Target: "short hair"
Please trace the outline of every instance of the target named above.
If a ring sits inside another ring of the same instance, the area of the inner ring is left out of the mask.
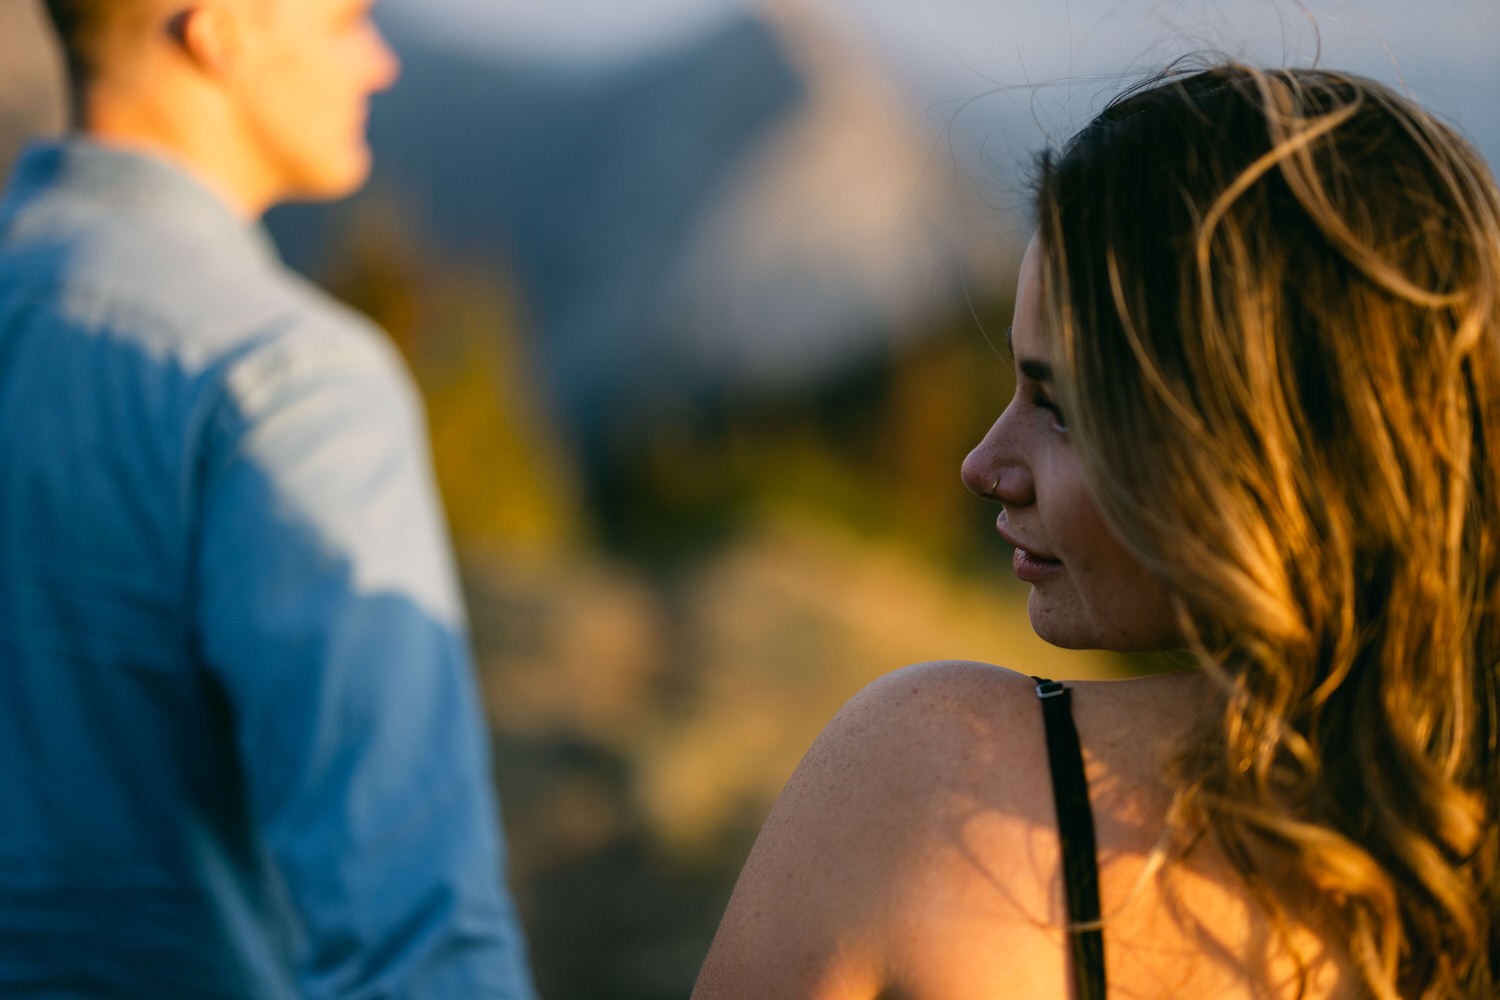
[[[70,79],[76,88],[94,82],[106,68],[115,44],[131,27],[143,25],[151,13],[161,5],[161,0],[45,0],[45,7],[59,39]]]

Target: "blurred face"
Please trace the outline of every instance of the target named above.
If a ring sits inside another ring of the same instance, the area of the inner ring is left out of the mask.
[[[372,0],[242,0],[247,6],[244,54],[240,64],[241,104],[246,114],[252,146],[263,162],[266,186],[274,198],[333,198],[350,194],[366,180],[372,163],[366,132],[370,96],[393,85],[399,73],[399,63],[371,19]]]
[[[1016,393],[993,427],[963,462],[963,480],[974,493],[1003,504],[996,528],[1015,547],[1014,570],[1032,588],[1028,603],[1029,620],[1039,636],[1057,646],[1135,651],[1170,649],[1177,645],[1177,630],[1166,590],[1114,537],[1087,490],[1079,460],[1070,441],[1066,420],[1053,395],[1051,353],[1044,321],[1040,283],[1042,257],[1037,238],[1032,237],[1021,266],[1011,338],[1016,368]]]

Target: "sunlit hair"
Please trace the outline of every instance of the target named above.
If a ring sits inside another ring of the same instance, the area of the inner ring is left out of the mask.
[[[1360,77],[1320,70],[1259,71],[1232,64],[1172,75],[1117,99],[1060,153],[1041,158],[1037,195],[1049,323],[1070,430],[1095,496],[1117,534],[1175,593],[1186,643],[1221,687],[1222,711],[1182,756],[1175,822],[1212,834],[1264,904],[1286,925],[1288,890],[1262,862],[1274,856],[1327,898],[1340,917],[1349,955],[1374,997],[1491,999],[1500,994],[1500,692],[1500,197],[1480,157],[1453,131],[1403,97]]]

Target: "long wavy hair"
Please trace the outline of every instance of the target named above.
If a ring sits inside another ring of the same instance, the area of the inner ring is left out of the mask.
[[[1062,150],[1039,160],[1037,198],[1045,293],[1062,399],[1092,492],[1120,539],[1169,586],[1188,647],[1219,686],[1221,709],[1180,759],[1174,822],[1215,838],[1254,892],[1286,928],[1290,894],[1264,864],[1267,852],[1330,903],[1354,968],[1380,1000],[1493,1000],[1500,992],[1500,342],[1500,196],[1481,158],[1451,129],[1392,90],[1357,76],[1317,69],[1264,71],[1231,64],[1170,74],[1117,99]]]

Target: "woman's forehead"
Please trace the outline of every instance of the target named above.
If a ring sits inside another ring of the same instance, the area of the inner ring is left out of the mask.
[[[1045,328],[1042,289],[1042,250],[1038,236],[1034,234],[1028,243],[1020,265],[1013,320],[1006,336],[1011,353],[1018,361],[1029,359],[1046,362],[1050,355],[1050,347]]]

